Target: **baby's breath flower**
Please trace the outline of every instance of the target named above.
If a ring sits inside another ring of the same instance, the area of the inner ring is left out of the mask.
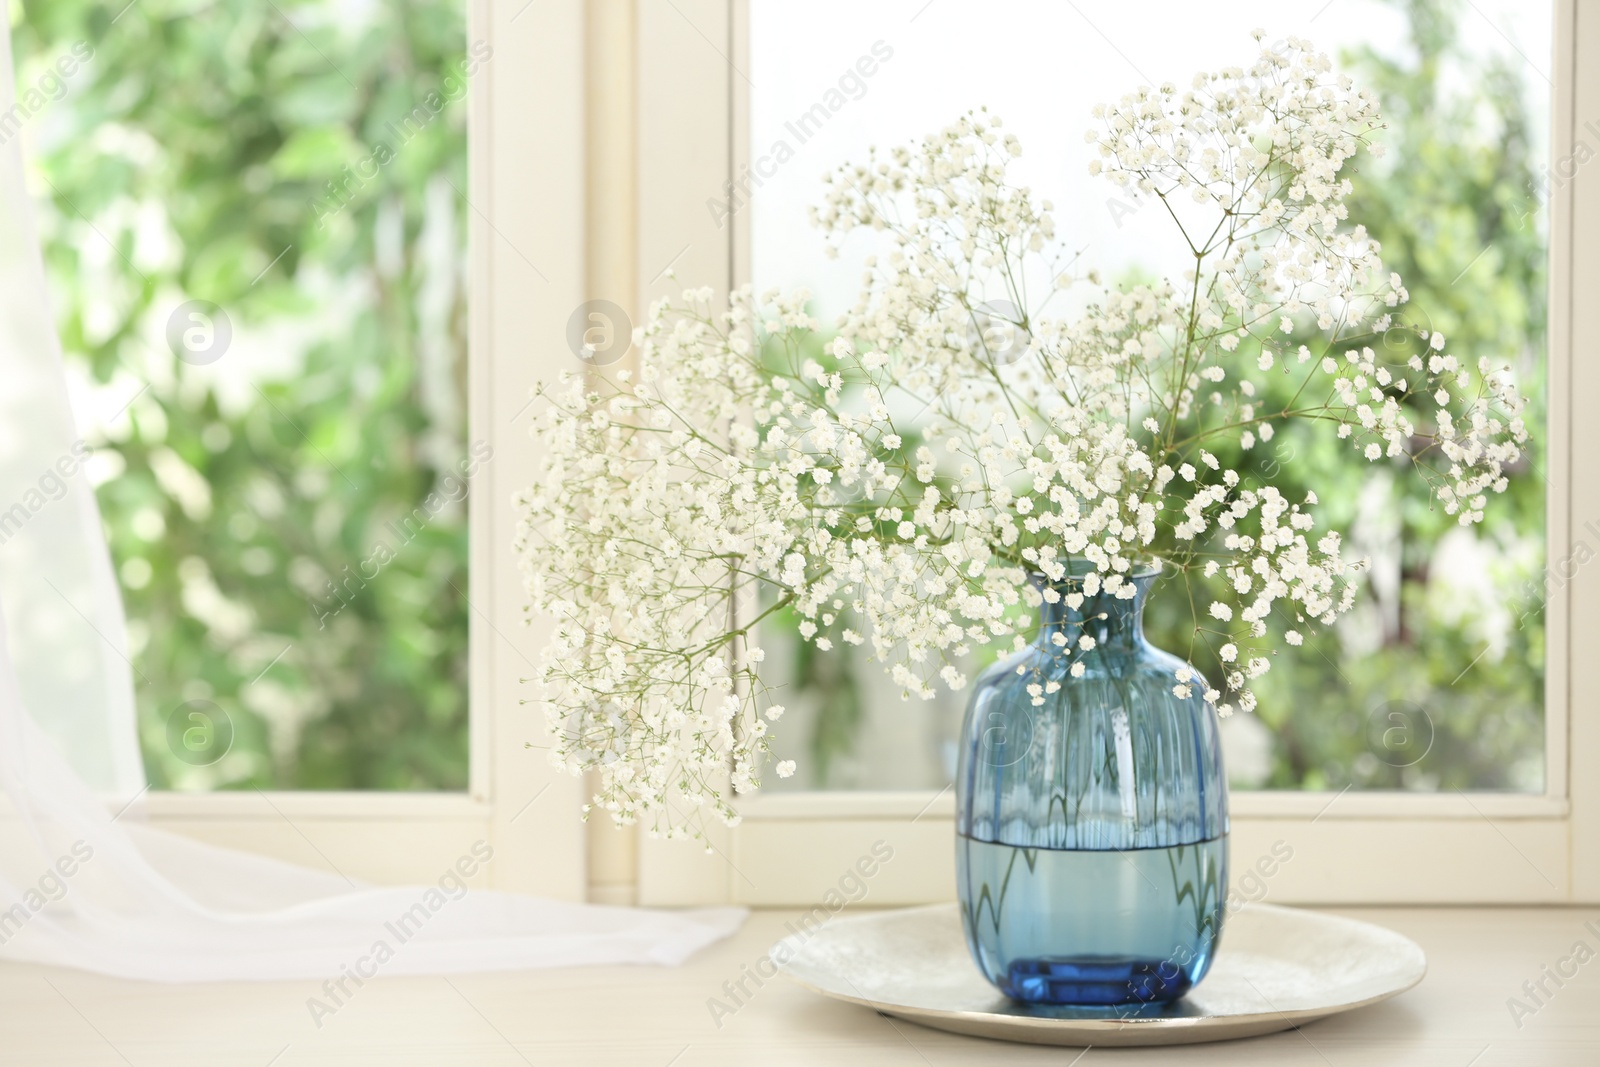
[[[1213,689],[1188,666],[1175,673],[1173,692],[1186,700],[1197,688],[1222,716],[1256,707],[1250,685],[1270,669],[1272,627],[1292,646],[1351,607],[1356,590],[1338,532],[1321,526],[1314,492],[1292,504],[1277,473],[1288,457],[1234,470],[1221,458],[1268,443],[1286,421],[1345,442],[1371,461],[1390,456],[1424,473],[1442,510],[1466,524],[1481,521],[1488,494],[1504,492],[1527,435],[1510,377],[1485,358],[1458,358],[1429,330],[1426,356],[1391,362],[1354,338],[1404,327],[1405,286],[1348,214],[1351,161],[1381,124],[1373,96],[1354,88],[1304,42],[1291,38],[1246,67],[1199,75],[1188,89],[1165,84],[1094,109],[1091,168],[1128,196],[1192,199],[1171,221],[1214,216],[1174,238],[1196,258],[1183,281],[1108,285],[1095,269],[1071,270],[1072,235],[1057,233],[1050,207],[1007,176],[1021,146],[990,117],[967,115],[918,143],[876,152],[830,176],[814,217],[834,247],[857,229],[884,239],[859,299],[831,337],[817,337],[807,293],[736,291],[722,308],[709,288],[656,302],[636,336],[638,372],[608,380],[573,374],[541,391],[534,429],[540,477],[519,499],[519,545],[530,607],[550,628],[538,674],[556,767],[598,775],[591,809],[673,836],[700,832],[701,813],[735,823],[735,795],[757,789],[783,709],[766,683],[760,635],[783,617],[819,652],[835,655],[834,636],[879,663],[906,698],[966,687],[962,657],[1020,651],[1033,704],[1060,690],[1059,672],[1082,679],[1094,638],[1052,634],[1043,668],[1028,638],[1043,604],[1078,611],[1089,596],[1132,597],[1131,573],[1157,556],[1193,583],[1195,646],[1215,647],[1225,674]],[[1053,276],[1072,314],[1030,300],[1016,279]],[[1294,410],[1274,410],[1266,376],[1289,378],[1303,399]],[[1325,331],[1315,352],[1279,348],[1298,323]],[[1069,563],[1079,582],[1058,590]]]

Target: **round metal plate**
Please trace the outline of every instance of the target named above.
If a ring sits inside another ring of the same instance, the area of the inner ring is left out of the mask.
[[[1247,905],[1229,913],[1216,960],[1207,977],[1188,995],[1171,1005],[1080,1008],[1027,1006],[1004,997],[982,977],[968,955],[956,905],[945,904],[831,920],[808,934],[803,930],[774,946],[771,957],[787,975],[820,993],[933,1028],[975,1036],[1039,1044],[1074,1046],[1122,1046],[1200,1043],[1271,1033],[1383,1000],[1417,985],[1426,971],[1425,953],[1414,942],[1390,930],[1359,921],[1270,905]]]

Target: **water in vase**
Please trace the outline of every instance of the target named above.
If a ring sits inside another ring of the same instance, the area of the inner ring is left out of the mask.
[[[958,836],[957,858],[963,923],[971,952],[988,978],[1006,994],[1025,1003],[1110,1004],[1166,1002],[1181,996],[1204,976],[1212,961],[1221,927],[1227,880],[1227,839],[1224,835],[1194,844],[1130,849],[1076,849],[1024,848]]]

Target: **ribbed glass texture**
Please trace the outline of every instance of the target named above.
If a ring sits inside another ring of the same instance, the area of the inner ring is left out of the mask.
[[[1032,646],[989,669],[977,680],[963,727],[957,779],[958,888],[969,944],[981,970],[1009,996],[1040,1003],[1160,1002],[1177,998],[1204,975],[1220,933],[1227,882],[1227,801],[1215,712],[1203,697],[1207,684],[1191,667],[1191,695],[1176,695],[1184,662],[1151,646],[1143,635],[1142,614],[1157,568],[1133,575],[1134,597],[1123,599],[1101,592],[1072,607],[1067,601],[1083,591],[1081,579],[1070,577],[1053,586],[1062,599],[1041,605],[1041,628]],[[1074,662],[1085,668],[1078,678],[1069,673]]]

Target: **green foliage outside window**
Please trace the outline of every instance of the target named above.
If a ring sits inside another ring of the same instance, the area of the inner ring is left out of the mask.
[[[94,55],[27,125],[50,282],[67,359],[105,396],[133,400],[96,438],[99,500],[126,600],[146,768],[155,787],[462,789],[467,775],[465,474],[489,460],[465,440],[466,85],[492,56],[466,43],[464,5],[454,0],[411,0],[355,5],[318,0],[144,0],[121,11],[98,0],[27,0],[11,7],[19,85],[27,85],[81,41]],[[211,701],[234,726],[232,749],[213,762],[175,751],[166,720],[182,703]],[[213,364],[182,358],[165,342],[169,320],[186,301],[203,301],[201,319],[179,311],[175,329],[211,338],[225,316],[233,340]]]
[[[1471,9],[1448,0],[1405,0],[1411,37],[1401,49],[1368,47],[1343,58],[1351,73],[1380,96],[1387,126],[1382,168],[1355,175],[1349,214],[1381,241],[1385,264],[1402,275],[1411,296],[1404,318],[1424,334],[1443,332],[1450,351],[1469,361],[1481,357],[1513,366],[1533,430],[1525,457],[1506,494],[1494,500],[1484,525],[1468,532],[1436,506],[1404,460],[1372,465],[1302,426],[1245,456],[1218,455],[1223,463],[1278,464],[1315,482],[1330,524],[1365,532],[1377,569],[1363,579],[1365,606],[1275,665],[1263,681],[1258,715],[1274,738],[1269,772],[1255,783],[1268,788],[1370,788],[1543,790],[1545,429],[1546,429],[1546,222],[1536,197],[1532,93],[1549,91],[1519,60],[1476,60],[1464,50],[1457,30]],[[1415,333],[1395,330],[1368,342],[1402,358],[1423,349]]]

